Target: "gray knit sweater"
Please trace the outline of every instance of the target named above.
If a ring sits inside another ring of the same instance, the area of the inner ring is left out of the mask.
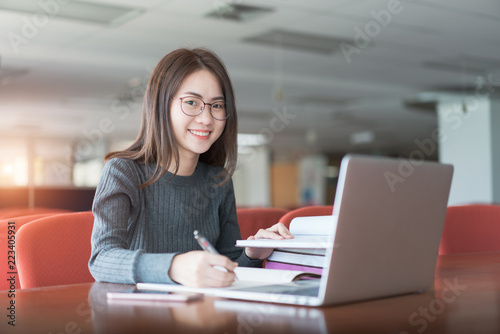
[[[237,220],[234,193],[232,182],[219,186],[220,178],[216,177],[222,168],[213,167],[200,162],[192,176],[175,176],[170,180],[172,174],[166,173],[160,180],[145,188],[138,188],[149,178],[145,166],[126,159],[111,159],[104,167],[96,192],[93,205],[94,223],[91,241],[92,251],[89,268],[96,281],[123,283],[150,282],[165,283],[173,283],[168,274],[174,255],[194,250],[201,250],[193,236],[193,231],[198,230],[211,242],[220,253],[239,263],[240,266],[262,266],[262,261],[249,259],[241,248],[235,248],[235,241],[241,237]]]

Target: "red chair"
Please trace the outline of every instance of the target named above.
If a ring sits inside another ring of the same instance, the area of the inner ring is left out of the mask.
[[[259,229],[264,229],[269,227],[275,224],[279,221],[282,216],[288,212],[288,210],[281,208],[238,208],[237,211],[237,217],[240,228],[241,235],[242,239],[247,239],[250,235],[255,235]]]
[[[289,229],[290,222],[296,217],[318,216],[327,215],[333,215],[333,206],[329,205],[327,206],[308,206],[295,209],[282,216],[279,222],[283,223]]]
[[[500,251],[500,206],[496,205],[480,204],[475,205],[453,206],[448,207],[440,247],[439,254],[447,254]]]
[[[57,208],[39,207],[30,208],[28,207],[13,207],[9,208],[4,208],[0,210],[0,219],[6,219],[24,216],[40,214],[68,213],[73,211],[62,209]]]
[[[5,279],[0,279],[0,290],[9,290],[12,282],[16,289],[20,289],[19,276],[18,274],[7,274],[9,273],[17,273],[17,267],[15,263],[9,262],[13,259],[9,257],[14,254],[7,251],[15,251],[16,249],[12,250],[10,246],[15,246],[16,241],[13,236],[15,236],[17,231],[25,224],[47,216],[52,215],[52,213],[43,213],[39,214],[31,215],[0,220],[0,248],[5,251],[0,252],[0,272],[4,273],[9,279],[11,276],[15,277],[13,281],[8,281]]]
[[[17,253],[17,265],[20,279],[21,289],[46,286],[95,282],[88,268],[88,263],[91,252],[91,236],[94,218],[91,211],[55,215],[39,219],[24,225],[20,228],[16,235]]]

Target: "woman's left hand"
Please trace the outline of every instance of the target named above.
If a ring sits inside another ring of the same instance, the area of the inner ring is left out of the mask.
[[[259,229],[257,233],[253,236],[248,237],[247,240],[264,239],[272,239],[276,240],[289,239],[295,238],[286,227],[282,223],[278,223],[266,229]],[[263,260],[270,256],[274,249],[272,248],[265,248],[245,247],[245,253],[249,258],[254,259],[259,259]]]

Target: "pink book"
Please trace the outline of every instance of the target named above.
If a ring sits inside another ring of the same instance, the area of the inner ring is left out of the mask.
[[[319,274],[321,275],[322,273],[323,268],[297,265],[284,263],[270,261],[266,261],[265,268],[269,269],[291,270],[309,272]]]

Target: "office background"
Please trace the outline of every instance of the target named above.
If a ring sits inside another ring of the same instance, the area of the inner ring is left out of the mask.
[[[238,206],[273,206],[296,207],[308,204],[332,204],[339,163],[345,153],[361,153],[399,157],[403,165],[412,159],[437,160],[456,164],[450,203],[499,202],[500,181],[495,174],[500,162],[496,125],[500,125],[498,95],[500,88],[500,2],[493,0],[468,1],[464,0],[372,0],[368,1],[330,0],[301,1],[297,0],[256,1],[202,0],[179,1],[165,0],[108,0],[78,1],[56,0],[24,0],[0,2],[0,207],[19,205],[63,206],[75,210],[87,210],[106,152],[124,147],[136,136],[139,125],[142,95],[150,72],[163,55],[178,47],[209,47],[222,57],[233,80],[239,113],[239,166],[234,178]]]

